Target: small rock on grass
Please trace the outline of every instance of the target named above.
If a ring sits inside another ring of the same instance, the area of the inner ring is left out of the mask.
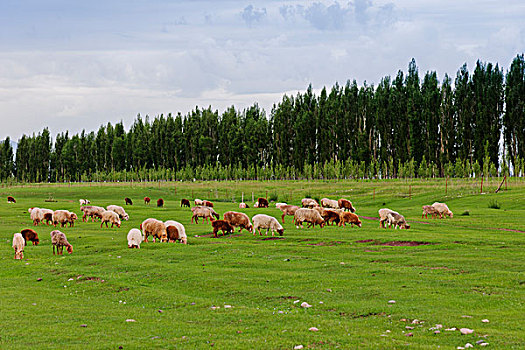
[[[319,331],[319,329],[315,327],[311,327],[310,326],[309,331],[315,332]]]
[[[132,319],[126,319],[126,322],[136,322],[136,320]]]
[[[81,324],[80,327],[85,327],[83,328],[87,327],[87,324]]]
[[[442,333],[438,330],[434,331],[434,334],[438,334]]]
[[[485,347],[483,346],[487,346],[490,344],[485,342],[478,345]]]
[[[224,308],[229,309],[227,308],[232,308],[232,306],[230,305],[224,305]]]
[[[487,319],[484,319],[480,321],[484,323],[488,323],[491,322]]]
[[[394,300],[389,300],[388,303],[390,304],[394,304],[397,302]]]
[[[415,328],[411,326],[410,326],[406,326],[405,328],[409,330],[411,330]]]
[[[40,278],[37,278],[37,281],[42,281],[44,279]]]
[[[471,334],[474,332],[472,329],[465,328],[461,328],[460,331],[462,335],[466,335]]]
[[[332,289],[329,288],[325,290],[328,292],[332,292]]]
[[[405,336],[410,337],[414,336],[413,335],[413,333],[411,332],[406,334],[405,335]]]
[[[308,302],[303,302],[302,304],[301,302],[301,307],[305,308],[309,308],[313,306],[307,303]]]
[[[296,345],[295,347],[294,345],[294,350],[299,350],[304,348],[304,346],[302,345]]]
[[[465,346],[465,348],[473,348],[474,346],[470,343],[466,343]]]

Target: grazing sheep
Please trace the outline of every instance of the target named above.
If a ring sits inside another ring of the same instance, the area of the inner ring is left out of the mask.
[[[16,199],[15,201],[14,197],[10,196],[7,197],[7,202],[10,203],[16,203]]]
[[[144,236],[144,242],[148,242],[149,235],[153,236],[154,243],[157,239],[162,242],[168,242],[167,232],[165,224],[161,221],[153,218],[149,218],[144,220],[140,226],[143,232]]]
[[[213,203],[209,201],[205,200],[203,202],[203,206],[210,207],[214,207]]]
[[[275,202],[275,207],[278,208],[279,208],[284,205],[287,205],[287,203],[281,202],[277,202],[276,204]]]
[[[403,229],[409,229],[410,227],[406,222],[405,218],[401,215],[398,213],[387,208],[383,208],[378,211],[378,212],[380,216],[380,228],[386,228],[385,223],[385,222],[388,223],[391,228],[392,223],[397,229],[397,225],[398,226]]]
[[[451,217],[449,218],[453,218],[453,214],[445,203],[436,202],[431,205],[439,212],[441,218],[445,215]]]
[[[97,218],[100,219],[102,218],[102,213],[106,210],[102,207],[96,206],[84,206],[79,209],[84,212],[82,219],[83,221],[87,221],[87,216],[91,217],[93,223]]]
[[[261,229],[266,229],[266,235],[268,235],[268,230],[272,230],[272,235],[273,237],[275,232],[278,232],[281,237],[284,233],[284,229],[281,225],[276,218],[263,214],[258,214],[252,217],[253,229],[253,234],[256,235],[256,230],[260,233],[258,234],[262,236]]]
[[[303,198],[301,201],[303,209],[304,208],[310,208],[317,207],[319,206],[318,202],[314,199],[310,198]]]
[[[239,202],[239,209],[243,209],[248,208],[250,207],[244,202],[241,202],[240,204]]]
[[[327,225],[336,224],[338,225],[341,222],[340,215],[343,211],[334,209],[326,209],[322,211],[321,215],[325,221]]]
[[[250,232],[253,232],[253,227],[248,216],[246,214],[238,212],[231,211],[227,211],[223,216],[224,220],[228,221],[231,225],[235,227],[240,227],[239,232],[241,232],[243,228]]]
[[[113,211],[109,210],[107,210],[102,213],[101,218],[101,223],[100,227],[102,228],[104,223],[106,224],[106,227],[108,227],[108,222],[111,223],[112,228],[115,224],[119,229],[121,225],[121,222],[118,214]]]
[[[350,212],[355,213],[356,211],[352,204],[349,200],[343,198],[338,200],[338,204],[339,208],[345,210],[346,212],[347,208]]]
[[[33,245],[38,245],[39,243],[39,239],[38,235],[35,230],[29,229],[24,229],[20,231],[24,239],[26,245],[27,245],[27,241],[31,241]]]
[[[215,220],[210,223],[212,224],[214,237],[217,238],[217,234],[219,230],[221,230],[223,234],[224,237],[225,233],[225,232],[232,233],[234,232],[234,229],[232,225],[226,220]]]
[[[150,197],[149,197],[144,197],[144,204],[148,204],[149,206],[151,199]]]
[[[268,208],[269,206],[268,200],[266,198],[260,197],[257,200],[258,206],[257,204],[257,208]]]
[[[196,224],[198,223],[198,218],[201,217],[203,218],[202,223],[204,223],[205,218],[207,223],[208,222],[208,218],[212,221],[214,220],[212,216],[214,216],[217,220],[220,217],[218,213],[212,208],[210,207],[198,206],[196,207],[192,207],[191,210],[193,214],[191,220],[192,224],[194,219]]]
[[[187,199],[183,199],[185,198],[181,199],[181,205],[179,206],[184,207],[188,207],[189,209],[190,205],[190,201]]]
[[[399,226],[400,229],[409,229],[410,227],[403,216],[397,213],[389,213],[387,216],[387,223],[391,229],[392,225],[393,225],[396,230]]]
[[[333,200],[326,198],[322,198],[320,201],[321,206],[327,208],[339,209],[340,208],[337,200]]]
[[[421,218],[423,218],[424,215],[426,219],[427,218],[430,213],[432,219],[437,218],[438,214],[441,218],[441,215],[437,209],[430,205],[426,205],[422,206],[422,214]]]
[[[61,225],[61,227],[65,227],[65,225],[69,223],[69,227],[73,227],[74,225],[74,221],[78,218],[76,214],[68,211],[66,210],[55,210],[53,214],[53,223],[56,228],[57,223]]]
[[[176,221],[173,220],[169,220],[164,222],[165,225],[167,229],[168,237],[171,241],[175,241],[179,240],[182,244],[187,244],[187,236],[186,234],[184,225]],[[171,228],[176,228],[177,233],[178,237],[173,236],[174,232]],[[170,236],[170,231],[171,233],[171,239]]]
[[[257,202],[255,202],[253,206],[254,208],[258,208],[259,207],[259,203]]]
[[[143,239],[142,233],[139,229],[133,228],[128,233],[127,238],[128,244],[128,248],[135,248],[140,249],[140,244],[142,243]]]
[[[157,207],[163,207],[164,205],[164,200],[161,198],[160,197],[157,201]]]
[[[203,205],[203,201],[200,199],[196,199],[194,200],[195,206],[201,206]]]
[[[302,223],[307,222],[309,223],[307,227],[311,227],[318,223],[322,229],[326,223],[318,211],[314,209],[303,208],[299,208],[294,214],[295,224],[297,228],[303,228]]]
[[[12,246],[14,250],[14,259],[23,259],[23,254],[25,243],[24,239],[21,233],[15,233],[13,236]]]
[[[53,224],[53,213],[44,213],[43,218],[42,222],[43,221],[45,221],[48,226],[51,224]]]
[[[361,222],[359,218],[356,214],[349,212],[344,212],[344,211],[339,214],[340,215],[340,219],[339,226],[341,226],[345,227],[345,223],[350,223],[353,228],[354,224],[358,226],[359,227],[361,227]]]
[[[123,200],[125,200],[125,203],[126,205],[130,204],[128,205],[133,205],[133,203],[131,199],[127,197]]]
[[[83,206],[91,203],[90,202],[88,199],[79,199],[79,202],[81,206]]]
[[[129,220],[129,216],[125,211],[123,207],[115,205],[111,205],[107,206],[107,208],[108,211],[112,211],[119,215],[120,219]]]
[[[53,255],[55,255],[55,248],[56,246],[57,254],[59,255],[63,255],[63,247],[65,246],[68,253],[70,254],[73,252],[73,248],[71,244],[69,243],[65,234],[58,230],[55,230],[50,233],[51,237],[51,241],[53,246]]]
[[[44,217],[43,217],[44,215],[40,208],[31,208],[30,215],[31,220],[33,221],[33,225],[36,226],[42,221],[43,221]]]
[[[282,212],[282,223],[285,223],[285,216],[294,216],[296,211],[300,208],[299,207],[294,205],[281,205],[278,207]],[[295,217],[294,217],[292,222],[295,222]]]

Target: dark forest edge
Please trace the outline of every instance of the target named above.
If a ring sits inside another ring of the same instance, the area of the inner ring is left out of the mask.
[[[295,96],[284,95],[281,101],[273,106],[269,117],[256,103],[240,112],[233,106],[222,112],[197,108],[185,115],[161,115],[153,119],[137,117],[127,133],[122,122],[101,126],[97,132],[82,133],[70,136],[68,132],[58,134],[53,142],[48,128],[36,135],[20,137],[15,155],[9,136],[0,143],[0,182],[15,182],[207,180],[334,179],[469,177],[509,175],[521,176],[525,175],[525,160],[521,158],[525,151],[525,61],[522,53],[516,56],[506,74],[497,64],[477,62],[473,74],[469,73],[466,64],[459,69],[453,84],[447,73],[440,84],[436,72],[427,72],[421,82],[414,58],[410,63],[406,75],[400,70],[395,78],[383,77],[377,87],[348,81],[343,88],[336,83],[329,92],[325,87],[317,97],[311,87]]]

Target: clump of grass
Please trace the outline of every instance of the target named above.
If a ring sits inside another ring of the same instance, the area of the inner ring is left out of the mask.
[[[461,215],[462,216],[469,216],[470,215],[469,210],[465,210]]]
[[[501,207],[499,203],[495,200],[491,200],[488,205],[488,208],[495,209],[500,209]]]

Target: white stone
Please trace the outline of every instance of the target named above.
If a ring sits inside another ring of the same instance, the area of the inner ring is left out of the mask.
[[[309,308],[313,306],[307,303],[308,302],[303,302],[302,304],[301,302],[301,307],[305,308]]]
[[[389,300],[388,303],[390,304],[394,304],[397,302],[394,300]]]
[[[484,319],[480,322],[487,323],[491,322],[487,319]]]
[[[311,327],[310,329],[309,327],[309,331],[315,332],[319,331],[319,329],[315,327]]]
[[[303,345],[296,345],[294,348],[294,350],[299,350],[304,348]]]
[[[472,334],[474,331],[471,329],[465,328],[461,328],[460,331],[462,335]]]
[[[465,346],[465,348],[473,348],[474,346],[470,343],[466,343]]]

